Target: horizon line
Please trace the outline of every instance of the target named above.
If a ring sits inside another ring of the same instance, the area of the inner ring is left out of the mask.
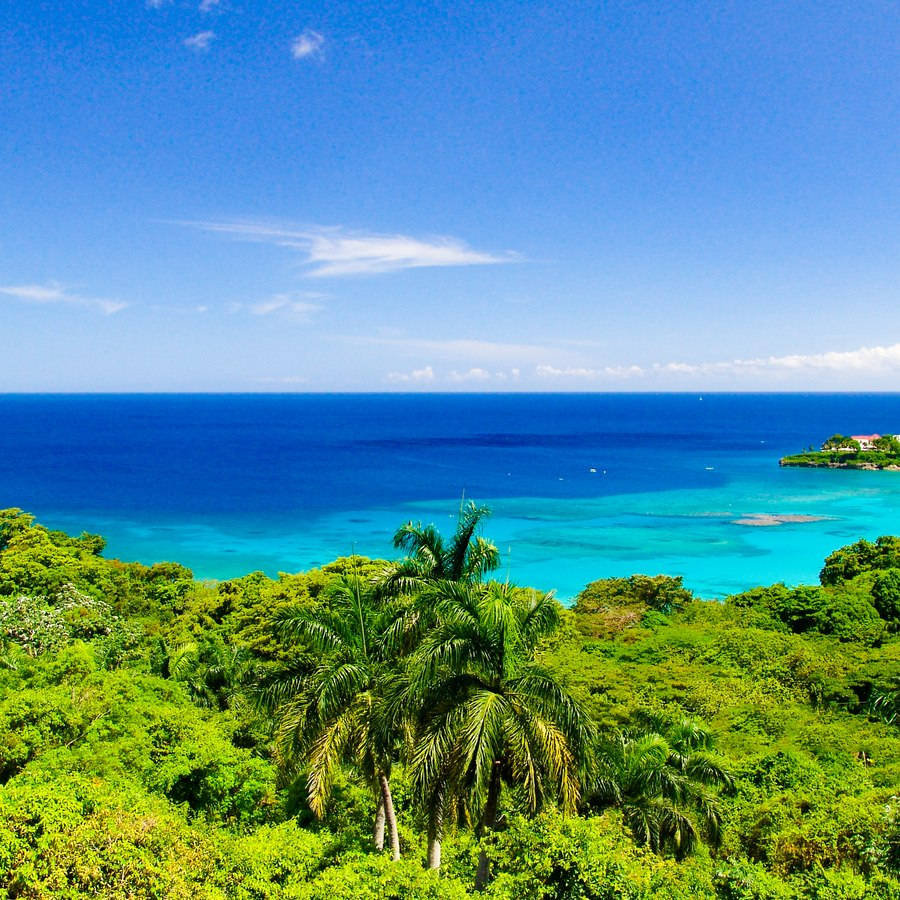
[[[464,397],[497,396],[698,396],[807,396],[813,395],[866,396],[900,396],[900,390],[836,390],[814,389],[774,390],[749,390],[697,389],[690,390],[597,391],[585,390],[550,391],[532,390],[488,391],[451,391],[318,390],[298,391],[199,390],[83,390],[0,391],[0,398],[21,397],[52,397],[171,396],[232,396],[255,397],[366,396],[393,397],[456,396]]]

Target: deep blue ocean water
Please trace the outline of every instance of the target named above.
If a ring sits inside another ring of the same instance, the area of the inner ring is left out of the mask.
[[[778,459],[836,433],[900,432],[900,395],[645,395],[430,395],[6,395],[0,397],[0,506],[22,506],[50,527],[98,532],[108,538],[107,555],[149,563],[170,558],[190,566],[200,578],[227,578],[260,568],[270,574],[309,568],[353,551],[375,556],[393,556],[390,539],[395,527],[407,519],[425,520],[451,532],[462,495],[489,504],[495,512],[484,532],[499,545],[512,580],[572,597],[590,579],[637,572],[677,574],[706,597],[762,583],[814,581],[826,553],[849,540],[900,532],[900,473],[780,469]],[[756,528],[735,521],[761,513],[822,517],[817,521]]]

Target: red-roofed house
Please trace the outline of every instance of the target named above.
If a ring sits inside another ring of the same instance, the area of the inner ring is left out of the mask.
[[[862,450],[868,450],[873,449],[873,442],[882,436],[878,434],[871,434],[869,435],[851,435],[851,438],[859,443]]]

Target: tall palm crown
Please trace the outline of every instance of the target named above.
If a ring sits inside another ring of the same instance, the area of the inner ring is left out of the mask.
[[[420,589],[427,584],[443,580],[474,583],[500,566],[500,555],[496,545],[476,534],[479,524],[490,514],[489,508],[470,502],[467,506],[461,507],[456,530],[449,542],[445,542],[439,531],[432,525],[409,522],[399,528],[393,536],[394,547],[405,551],[408,556],[394,565],[384,580],[389,591],[408,593]]]
[[[719,843],[721,830],[721,815],[713,788],[732,786],[732,778],[713,751],[711,734],[694,720],[684,719],[667,728],[658,723],[635,733],[625,733],[601,747],[598,757],[598,771],[588,803],[595,808],[619,808],[637,841],[658,852],[670,849],[679,859],[690,853],[702,837],[715,845]]]
[[[439,581],[424,593],[434,612],[434,625],[426,632],[412,659],[423,715],[412,767],[415,787],[431,808],[431,831],[439,832],[443,813],[461,796],[482,830],[495,828],[502,784],[520,786],[526,807],[535,812],[549,796],[558,799],[565,810],[574,811],[579,798],[581,767],[592,737],[588,718],[551,672],[541,666],[536,659],[539,642],[559,628],[559,607],[551,595],[525,591],[506,584]],[[486,879],[486,861],[480,880]]]
[[[277,617],[278,628],[283,638],[299,639],[318,654],[319,660],[312,671],[284,672],[271,678],[264,699],[278,710],[277,738],[280,755],[287,764],[306,764],[309,806],[316,815],[322,816],[333,782],[343,763],[353,764],[379,794],[379,816],[386,815],[395,857],[400,856],[388,779],[403,725],[395,704],[388,702],[393,680],[393,668],[385,644],[385,634],[394,614],[376,599],[370,585],[357,577],[345,575],[329,593],[327,607],[288,609]]]

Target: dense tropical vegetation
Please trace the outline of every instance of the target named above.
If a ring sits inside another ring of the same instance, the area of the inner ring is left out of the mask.
[[[900,538],[885,537],[839,548],[826,559],[818,585],[757,587],[716,603],[698,600],[675,578],[639,575],[593,582],[567,610],[549,595],[490,578],[500,563],[496,549],[480,532],[487,510],[469,504],[447,539],[431,527],[410,523],[397,530],[398,562],[346,557],[320,569],[271,579],[259,572],[226,582],[202,583],[174,562],[147,566],[104,559],[102,538],[50,531],[19,510],[0,511],[0,897],[407,898],[720,898],[900,898]]]

